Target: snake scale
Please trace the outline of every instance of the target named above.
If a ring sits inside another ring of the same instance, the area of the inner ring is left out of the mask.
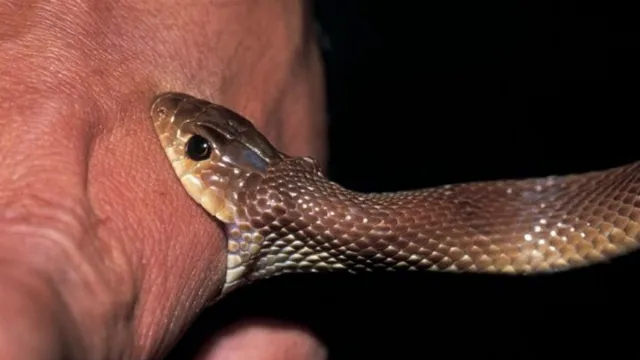
[[[555,272],[602,262],[636,249],[640,241],[640,161],[606,170],[559,176],[463,183],[410,191],[365,194],[351,191],[325,178],[314,160],[307,157],[291,157],[279,151],[243,116],[225,107],[181,93],[170,92],[157,95],[151,107],[151,119],[163,148],[186,192],[211,215],[224,223],[228,243],[226,280],[222,294],[252,281],[290,272],[401,270],[413,271],[426,270],[528,275]]]

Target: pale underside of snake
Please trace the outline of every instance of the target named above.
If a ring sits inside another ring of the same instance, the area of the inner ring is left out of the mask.
[[[464,183],[411,191],[366,194],[348,190],[324,177],[313,158],[291,157],[279,151],[246,119],[228,108],[181,93],[164,93],[155,98],[151,107],[151,118],[163,148],[186,192],[210,214],[225,225],[228,244],[226,280],[222,294],[255,280],[292,272],[399,270],[428,270],[522,275],[551,273],[603,262],[636,249],[640,241],[640,161],[611,169],[563,176]]]

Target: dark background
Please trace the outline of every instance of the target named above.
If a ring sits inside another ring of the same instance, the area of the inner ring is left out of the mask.
[[[455,182],[549,175],[603,169],[640,159],[639,106],[640,12],[633,8],[615,7],[606,2],[466,1],[429,2],[325,0],[316,3],[316,14],[329,45],[324,51],[327,79],[330,146],[328,176],[348,188],[363,191],[404,190]],[[196,350],[209,333],[249,316],[262,316],[298,323],[313,330],[328,347],[331,359],[414,358],[563,359],[608,354],[607,359],[638,357],[640,295],[636,293],[640,271],[640,255],[630,255],[607,264],[546,277],[517,279],[441,274],[283,276],[254,284],[231,295],[206,312],[175,350],[179,359]]]

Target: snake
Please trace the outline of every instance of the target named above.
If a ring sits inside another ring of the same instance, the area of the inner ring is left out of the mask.
[[[248,119],[227,107],[181,92],[165,92],[155,96],[150,107],[150,115],[158,140],[185,192],[210,215],[222,224],[227,241],[226,276],[220,292],[224,295],[251,282],[287,273],[402,271],[430,271],[511,275],[518,276],[555,273],[606,262],[637,249],[640,242],[640,160],[603,170],[539,177],[466,182],[393,192],[364,193],[350,190],[325,177],[317,161],[308,156],[290,156],[276,148]]]

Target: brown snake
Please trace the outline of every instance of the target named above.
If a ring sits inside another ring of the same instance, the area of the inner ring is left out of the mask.
[[[247,119],[227,108],[180,93],[164,93],[154,100],[151,111],[154,126],[166,154],[188,194],[213,216],[225,224],[228,242],[227,271],[223,294],[250,281],[289,272],[397,270],[423,270],[516,274],[548,273],[601,262],[636,249],[640,241],[640,161],[608,170],[553,177],[465,183],[412,191],[367,194],[350,191],[324,177],[313,159],[288,156],[277,150]]]

